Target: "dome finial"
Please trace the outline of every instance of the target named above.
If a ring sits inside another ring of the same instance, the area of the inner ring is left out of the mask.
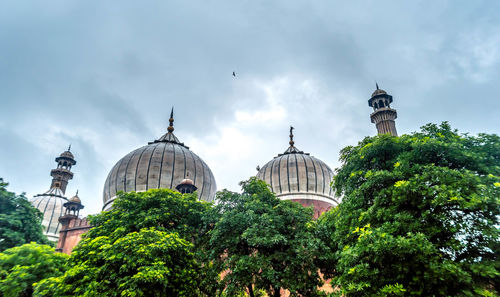
[[[168,132],[173,132],[174,130],[173,124],[174,120],[173,115],[173,110],[174,108],[172,107],[170,115],[169,122]]]
[[[67,151],[70,152],[71,148],[71,144],[70,143]]]
[[[168,132],[158,139],[153,142],[151,142],[148,144],[159,142],[166,142],[175,143],[185,147],[189,148],[182,143],[181,143],[173,133],[174,131],[174,124],[173,126],[174,120],[174,116],[173,118],[174,112],[174,108],[172,107],[169,120],[169,125],[167,130]]]
[[[289,142],[290,146],[294,147],[292,146],[294,146],[293,135],[294,137],[293,132],[294,127],[292,126],[290,126],[290,136],[289,134],[290,140]]]
[[[377,81],[376,84],[376,90],[379,90],[379,87]]]
[[[293,139],[294,135],[293,134],[293,130],[296,129],[292,126],[290,126],[290,136],[289,134],[290,139],[289,143],[290,145],[288,149],[284,152],[284,154],[295,153],[303,153],[303,152],[298,150],[294,145],[295,143]]]

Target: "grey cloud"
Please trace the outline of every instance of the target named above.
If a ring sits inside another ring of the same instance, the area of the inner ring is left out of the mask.
[[[13,190],[34,193],[50,181],[48,175],[55,152],[59,153],[62,143],[74,142],[75,154],[80,158],[73,184],[88,193],[92,212],[99,209],[102,183],[113,162],[127,152],[160,136],[165,131],[170,106],[176,106],[176,131],[180,139],[201,139],[234,122],[236,111],[257,111],[266,106],[265,92],[254,87],[256,81],[270,84],[277,79],[286,78],[297,84],[309,80],[315,89],[312,95],[291,85],[282,104],[287,113],[286,121],[271,129],[259,127],[254,136],[265,140],[266,146],[280,149],[267,157],[256,152],[255,165],[281,151],[283,138],[273,135],[290,124],[297,123],[297,133],[305,132],[301,147],[335,165],[339,148],[375,133],[366,101],[373,90],[375,80],[394,97],[399,116],[397,124],[399,132],[409,132],[430,121],[448,120],[462,130],[474,132],[498,132],[497,101],[500,58],[498,40],[500,4],[490,1],[463,2],[443,1],[404,2],[400,1],[245,1],[229,2],[145,1],[96,2],[80,1],[32,2],[8,1],[3,3],[0,12],[0,130],[3,136],[0,160],[2,177],[12,181]],[[37,139],[43,131],[53,133],[54,147],[42,150],[30,139]],[[17,182],[27,178],[25,172],[13,165],[23,161],[23,149],[31,156],[30,182]]]

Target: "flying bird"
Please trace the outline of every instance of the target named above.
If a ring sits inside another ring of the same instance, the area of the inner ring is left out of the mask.
[[[233,71],[232,73],[233,77],[236,77],[236,73]]]

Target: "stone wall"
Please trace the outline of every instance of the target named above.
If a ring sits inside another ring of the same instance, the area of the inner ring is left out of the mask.
[[[69,216],[64,216],[60,218],[62,226],[60,233],[59,239],[56,250],[63,253],[70,254],[74,247],[78,244],[81,239],[81,235],[89,230],[91,227],[87,219],[88,218],[79,218],[75,216],[67,217]]]
[[[333,205],[327,202],[318,200],[306,199],[291,199],[291,201],[297,202],[304,206],[304,207],[308,207],[313,206],[314,210],[314,219],[317,219],[322,213],[328,211],[331,207],[332,209]]]

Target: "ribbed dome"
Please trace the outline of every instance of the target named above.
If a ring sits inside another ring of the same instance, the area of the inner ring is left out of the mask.
[[[337,205],[338,201],[334,196],[333,191],[330,186],[333,176],[333,171],[324,162],[297,149],[294,145],[293,139],[291,139],[290,146],[284,153],[277,156],[262,167],[256,176],[270,185],[273,192],[281,199],[306,200],[317,200],[326,202],[332,205]]]
[[[58,218],[64,214],[64,209],[63,204],[69,201],[63,196],[64,194],[60,188],[52,188],[43,194],[36,195],[30,200],[31,204],[43,213],[43,217],[42,224],[44,227],[44,232],[50,240],[57,241],[59,237],[60,225]]]
[[[188,177],[193,180],[194,185],[198,188],[197,192],[200,199],[207,201],[211,201],[214,199],[216,190],[216,182],[211,170],[206,163],[176,138],[173,132],[173,118],[171,118],[171,124],[169,128],[169,132],[157,140],[133,151],[117,162],[108,175],[103,189],[104,210],[109,209],[118,191],[145,191],[149,189],[153,189],[164,188],[173,189]]]

